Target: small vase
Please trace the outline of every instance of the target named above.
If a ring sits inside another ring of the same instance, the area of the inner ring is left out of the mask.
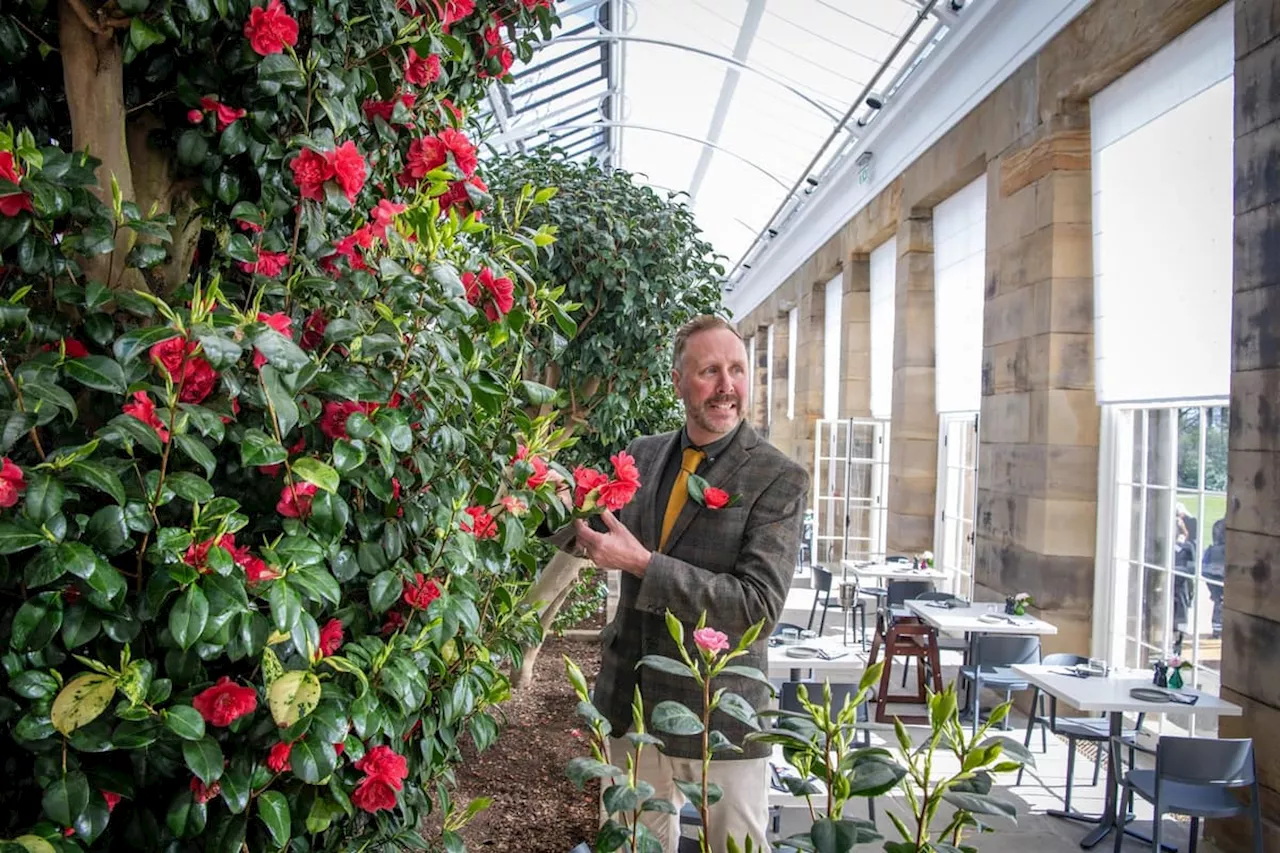
[[[1160,688],[1168,687],[1168,668],[1166,664],[1160,663],[1153,666],[1154,671],[1153,684]]]
[[[1005,603],[1005,613],[1008,615],[1014,615],[1016,612],[1016,604],[1014,598],[1010,597],[1007,597]]]
[[[1024,605],[1020,604],[1015,604],[1013,610],[1013,615],[1022,616],[1026,613]]]
[[[1167,681],[1168,688],[1176,690],[1182,689],[1184,685],[1180,669],[1175,668],[1170,671]]]

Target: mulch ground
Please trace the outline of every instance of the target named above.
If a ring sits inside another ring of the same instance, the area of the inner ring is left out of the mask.
[[[456,800],[461,803],[478,796],[494,797],[492,806],[472,820],[461,832],[468,850],[519,853],[567,853],[579,843],[594,840],[599,821],[597,785],[580,792],[565,776],[565,768],[571,758],[590,754],[586,742],[574,733],[583,723],[576,710],[578,700],[565,676],[562,655],[568,655],[583,671],[590,684],[599,670],[600,657],[598,641],[549,637],[536,664],[534,682],[502,706],[507,722],[496,743],[482,754],[464,746],[464,762],[458,770]],[[586,620],[580,627],[589,627],[596,620]]]

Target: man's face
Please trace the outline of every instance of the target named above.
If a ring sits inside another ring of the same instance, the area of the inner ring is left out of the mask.
[[[747,356],[742,341],[728,329],[712,329],[697,333],[687,340],[681,364],[674,368],[672,374],[676,390],[685,406],[689,435],[696,445],[707,444],[732,431],[742,418],[747,389]]]

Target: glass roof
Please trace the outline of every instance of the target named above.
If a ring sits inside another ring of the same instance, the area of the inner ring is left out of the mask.
[[[770,229],[778,229],[819,183],[832,164],[850,154],[864,129],[889,102],[905,76],[927,57],[966,3],[954,0],[564,0],[555,6],[563,24],[554,39],[513,70],[515,84],[495,84],[490,91],[487,115],[498,151],[554,144],[573,158],[595,158],[630,171],[656,189],[685,194],[708,241],[735,266],[748,258]]]

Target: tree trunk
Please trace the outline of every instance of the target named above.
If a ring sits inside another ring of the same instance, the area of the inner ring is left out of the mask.
[[[124,200],[135,200],[133,177],[126,139],[122,49],[113,25],[100,15],[96,22],[81,0],[58,0],[60,48],[66,93],[72,128],[72,146],[102,161],[97,171],[98,183],[93,192],[109,207],[113,206],[111,185],[113,177]],[[125,270],[126,258],[134,243],[135,233],[130,229],[119,227],[114,252],[81,260],[86,277],[108,285],[113,289],[145,289],[145,283],[136,269]]]
[[[562,551],[557,551],[543,570],[542,574],[525,596],[525,601],[540,605],[539,619],[545,633],[553,623],[556,615],[571,591],[582,567],[587,564],[586,560],[574,557]],[[531,683],[535,664],[541,648],[541,644],[526,649],[521,670],[513,676],[513,690],[518,690]]]
[[[158,116],[148,112],[129,121],[127,127],[127,148],[136,191],[136,202],[143,216],[149,217],[159,214],[173,214],[176,223],[171,230],[171,241],[167,248],[169,256],[166,262],[152,271],[156,280],[152,289],[166,298],[184,284],[188,278],[202,222],[186,183],[174,181],[173,159],[165,152],[150,146],[148,139],[152,131],[164,129]],[[138,242],[159,242],[153,238],[140,237]]]

